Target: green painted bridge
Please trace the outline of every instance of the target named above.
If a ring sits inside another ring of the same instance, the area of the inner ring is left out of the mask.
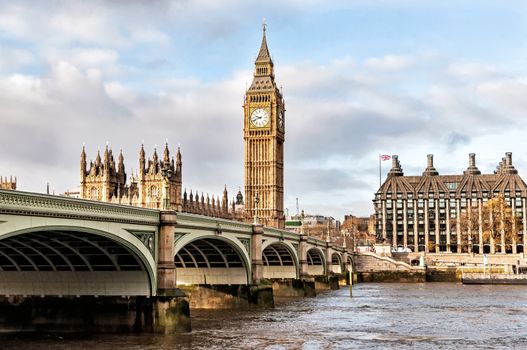
[[[185,285],[253,285],[263,279],[297,279],[306,276],[317,276],[345,272],[353,262],[351,253],[328,242],[281,230],[227,220],[172,211],[163,211],[18,191],[0,190],[0,296],[157,296]]]

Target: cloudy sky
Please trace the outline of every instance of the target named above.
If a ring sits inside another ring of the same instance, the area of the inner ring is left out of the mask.
[[[220,193],[226,183],[232,196],[243,183],[242,101],[246,85],[251,83],[253,63],[260,44],[262,18],[266,17],[268,44],[275,63],[277,84],[282,85],[287,107],[285,157],[286,207],[295,212],[295,197],[307,212],[341,217],[345,214],[368,215],[372,210],[371,198],[378,187],[378,154],[398,154],[406,175],[420,174],[426,166],[426,154],[433,153],[439,173],[459,173],[467,166],[468,152],[476,152],[479,169],[491,173],[506,150],[513,152],[513,160],[522,175],[527,177],[527,1],[484,1],[362,0],[352,1],[285,0],[253,1],[240,0],[122,1],[0,1],[0,175],[17,175],[19,190],[43,192],[48,181],[57,194],[79,186],[79,153],[85,142],[89,158],[94,158],[99,147],[123,148],[128,172],[138,168],[138,151],[143,141],[148,155],[167,139],[173,150],[180,143],[183,155],[184,187],[206,193]],[[389,169],[389,162],[383,163],[383,175]]]

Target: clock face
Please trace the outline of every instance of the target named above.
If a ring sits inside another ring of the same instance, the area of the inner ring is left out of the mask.
[[[267,125],[269,121],[269,113],[265,110],[261,108],[254,110],[251,114],[250,119],[252,124],[257,127],[262,127]]]
[[[282,131],[284,127],[284,112],[282,111],[279,112],[278,121],[278,126]]]

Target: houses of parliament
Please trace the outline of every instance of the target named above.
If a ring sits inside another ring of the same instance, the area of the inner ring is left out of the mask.
[[[252,221],[256,215],[259,222],[266,226],[281,228],[285,228],[283,176],[284,165],[285,115],[285,102],[275,81],[274,66],[267,44],[266,29],[264,24],[261,44],[255,63],[252,83],[245,93],[243,110],[244,126],[244,162],[245,196],[239,191],[234,199],[229,201],[226,186],[221,196],[211,196],[184,190],[183,183],[182,156],[180,149],[172,156],[167,143],[161,156],[156,151],[147,159],[143,145],[139,151],[139,165],[137,174],[130,176],[129,182],[125,169],[123,151],[118,154],[116,162],[112,149],[106,146],[103,155],[98,152],[94,161],[87,162],[86,151],[83,146],[80,159],[80,198],[150,208],[174,210],[242,221]]]

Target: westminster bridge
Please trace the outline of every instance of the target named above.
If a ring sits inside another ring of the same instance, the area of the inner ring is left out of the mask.
[[[46,309],[46,316],[57,311],[48,310],[48,304],[67,305],[70,310],[78,308],[80,313],[93,308],[109,300],[114,304],[123,304],[136,313],[121,310],[119,315],[109,317],[89,316],[90,322],[96,323],[103,319],[119,323],[131,322],[136,327],[168,332],[187,327],[181,318],[188,314],[188,293],[195,295],[194,305],[204,305],[211,300],[218,300],[218,293],[230,293],[228,300],[244,298],[255,303],[272,303],[273,290],[283,292],[284,286],[265,287],[264,281],[280,281],[289,287],[306,293],[307,283],[328,284],[330,276],[342,275],[353,265],[353,255],[344,248],[311,237],[259,225],[172,211],[163,211],[56,196],[0,189],[0,323],[11,323],[10,315],[15,314],[14,320],[27,325],[31,320],[19,318],[18,306],[30,303],[33,322],[36,310]],[[75,315],[84,321],[87,315]]]

